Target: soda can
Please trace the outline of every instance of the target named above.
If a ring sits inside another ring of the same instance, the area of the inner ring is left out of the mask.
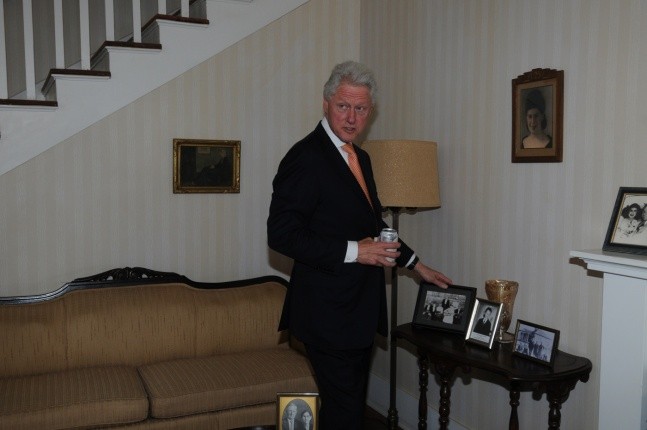
[[[397,242],[398,240],[398,231],[392,228],[385,228],[381,230],[380,237],[380,241],[383,242]],[[392,262],[396,261],[392,258],[388,257],[386,259],[391,262]],[[395,249],[389,249],[389,251],[395,251]]]
[[[398,233],[395,229],[391,228],[385,228],[381,230],[380,237],[380,241],[383,242],[396,242],[398,239]]]

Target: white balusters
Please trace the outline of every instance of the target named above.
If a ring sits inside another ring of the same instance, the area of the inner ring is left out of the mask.
[[[6,41],[4,23],[4,2],[0,2],[0,99],[8,99],[7,69],[6,58]]]
[[[142,39],[141,38],[141,9],[140,0],[132,0],[133,16],[133,41],[136,43],[141,43]]]
[[[161,14],[167,14],[166,7],[166,0],[158,0],[158,13]]]
[[[32,15],[32,0],[23,0],[24,51],[25,67],[26,93],[28,99],[35,99],[35,77],[34,54],[33,24]]]
[[[81,62],[81,70],[90,70],[90,43],[89,20],[89,9],[88,0],[79,0],[80,29]]]
[[[184,17],[189,17],[189,0],[182,0],[181,3],[181,16]]]
[[[54,0],[54,25],[55,55],[55,60],[56,62],[55,67],[58,69],[65,69],[64,41],[63,18],[63,13],[62,0]]]
[[[105,0],[105,15],[106,37],[106,41],[115,41],[115,30],[114,11],[114,7],[113,0]]]

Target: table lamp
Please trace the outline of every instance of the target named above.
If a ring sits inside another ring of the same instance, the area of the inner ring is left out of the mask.
[[[399,214],[403,209],[413,211],[422,208],[435,208],[440,207],[440,199],[437,162],[437,143],[428,141],[406,140],[373,140],[364,142],[362,148],[368,152],[371,158],[372,168],[380,201],[385,211],[391,210],[392,216],[392,227],[399,231]],[[389,429],[396,429],[398,422],[397,409],[395,403],[397,356],[396,341],[390,333],[390,404],[388,414]],[[391,333],[397,326],[397,266],[391,269],[391,312],[390,321]]]

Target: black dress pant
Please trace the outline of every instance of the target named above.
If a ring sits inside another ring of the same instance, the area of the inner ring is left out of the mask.
[[[349,350],[334,350],[322,349],[306,344],[306,352],[313,368],[319,389],[321,404],[319,415],[319,430],[362,430],[366,398],[367,387],[372,351],[372,345],[366,348]]]

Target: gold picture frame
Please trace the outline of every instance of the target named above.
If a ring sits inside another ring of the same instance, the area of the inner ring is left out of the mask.
[[[289,425],[287,421],[290,417],[295,420],[294,428],[306,428],[309,430],[318,430],[319,393],[277,393],[277,430],[289,430]]]
[[[564,70],[542,69],[537,68],[523,74],[512,80],[512,163],[533,162],[562,162],[563,156],[563,134]]]
[[[185,139],[177,138],[173,140],[173,193],[240,193],[240,141],[227,140]]]

